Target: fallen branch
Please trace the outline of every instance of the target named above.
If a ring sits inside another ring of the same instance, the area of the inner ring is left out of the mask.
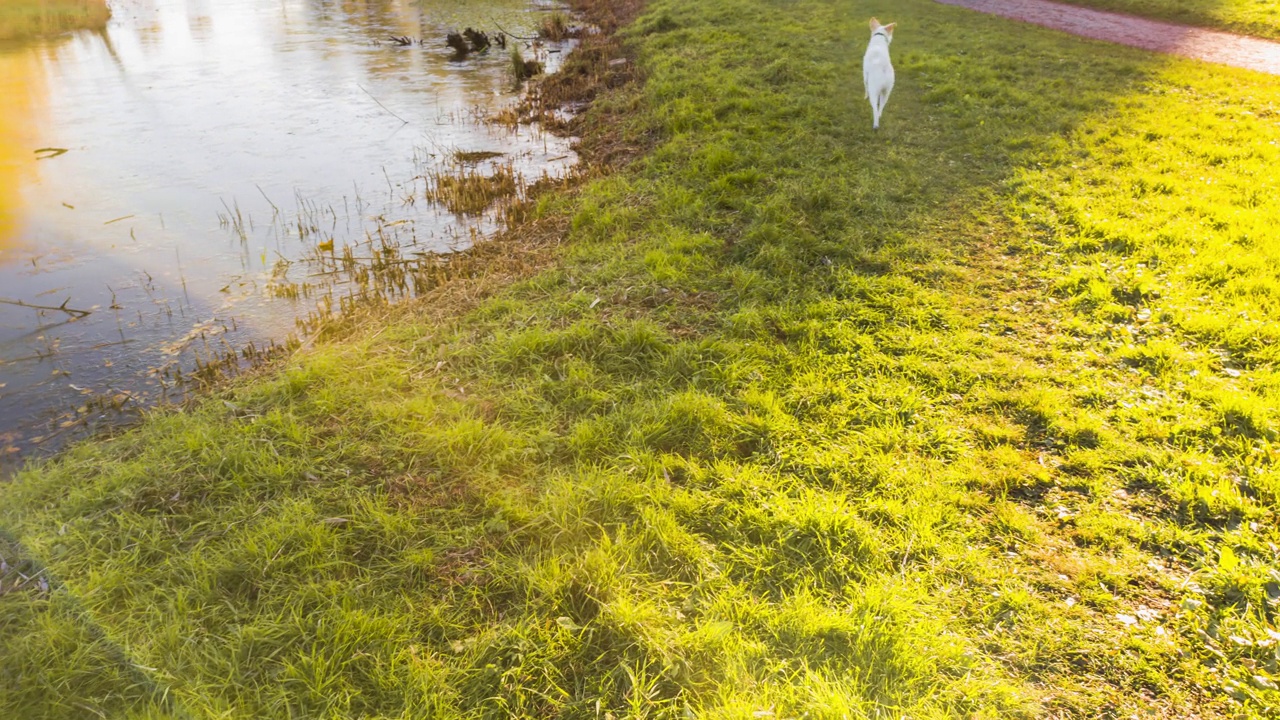
[[[70,299],[65,300],[60,306],[49,306],[33,304],[18,300],[0,299],[0,304],[4,304],[40,310],[60,311],[78,319],[91,315],[93,311],[70,308],[66,306]]]

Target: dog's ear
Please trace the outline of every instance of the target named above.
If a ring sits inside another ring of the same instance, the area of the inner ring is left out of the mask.
[[[874,17],[872,17],[869,22],[870,28],[873,32],[881,27],[881,23]]]
[[[896,25],[896,22],[890,24],[882,27],[890,36],[892,36],[894,29]]]

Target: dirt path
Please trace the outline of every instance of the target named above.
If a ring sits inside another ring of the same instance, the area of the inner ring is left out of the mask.
[[[1090,9],[1044,0],[936,0],[941,3],[1024,21],[1085,37],[1273,74],[1280,75],[1280,43],[1218,31],[1208,30]]]

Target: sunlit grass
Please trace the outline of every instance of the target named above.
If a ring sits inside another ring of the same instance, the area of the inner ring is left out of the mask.
[[[1064,0],[1069,3],[1158,19],[1189,25],[1223,29],[1245,34],[1280,39],[1280,0]]]
[[[675,0],[655,3],[628,32],[647,81],[601,99],[593,116],[621,118],[609,141],[655,144],[643,161],[570,194],[543,197],[533,215],[568,228],[550,267],[499,289],[465,282],[373,327],[357,322],[271,376],[113,440],[81,446],[0,491],[0,524],[51,570],[52,596],[74,610],[27,634],[4,634],[0,678],[32,678],[14,648],[93,629],[118,656],[47,655],[34,678],[0,686],[0,716],[77,717],[26,688],[58,683],[96,662],[104,682],[71,690],[93,707],[148,702],[120,667],[167,691],[174,708],[201,717],[1130,717],[1273,717],[1276,711],[1277,509],[1276,238],[1277,79],[1094,44],[921,0],[900,3],[892,17],[861,3]],[[871,12],[898,22],[894,49],[899,78],[882,132],[872,134],[856,68]],[[33,616],[42,597],[14,592],[0,599]]]
[[[105,0],[4,0],[0,5],[0,41],[51,35],[79,29],[90,29],[103,27],[111,15]]]

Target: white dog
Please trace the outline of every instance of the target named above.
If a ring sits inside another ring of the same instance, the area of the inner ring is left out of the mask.
[[[893,88],[895,75],[890,59],[889,50],[895,23],[884,26],[874,17],[870,19],[871,37],[864,57],[863,68],[865,95],[870,101],[873,113],[873,128],[878,129],[881,114]]]

